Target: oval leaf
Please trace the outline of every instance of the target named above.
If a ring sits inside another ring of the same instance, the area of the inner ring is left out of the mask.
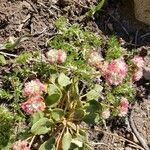
[[[42,118],[34,124],[33,125],[31,128],[31,132],[35,135],[45,134],[48,133],[51,129],[50,125],[51,126],[53,124],[52,121],[47,118]]]
[[[42,111],[40,111],[38,112],[33,114],[32,117],[32,124],[34,124],[42,118],[43,118],[44,114]]]
[[[47,96],[45,100],[45,101],[48,106],[50,106],[56,103],[60,100],[60,94],[52,94],[54,95]]]
[[[46,141],[40,146],[39,150],[55,150],[55,138],[51,137],[48,141]]]
[[[63,73],[61,73],[58,78],[58,82],[60,86],[65,87],[70,84],[71,84],[70,78]]]
[[[61,109],[53,109],[51,113],[52,117],[55,121],[57,121],[61,120],[64,114],[64,111]]]
[[[72,143],[81,148],[82,146],[83,148],[83,142],[82,142],[77,139],[72,139],[71,143]]]
[[[67,131],[64,135],[62,139],[62,149],[65,150],[69,150],[71,144],[72,138],[72,137],[68,130]]]
[[[58,94],[59,92],[58,87],[56,85],[50,84],[49,84],[47,88],[47,91],[49,96],[54,94]]]
[[[95,100],[99,98],[102,90],[103,90],[103,87],[99,85],[96,84],[94,89],[93,89],[87,93],[87,99],[90,100]]]

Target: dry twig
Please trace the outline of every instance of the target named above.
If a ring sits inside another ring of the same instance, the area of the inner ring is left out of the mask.
[[[144,148],[132,141],[123,137],[113,133],[111,133],[107,131],[99,129],[90,129],[86,128],[86,130],[91,130],[104,133],[118,138],[123,140],[124,141],[128,142],[128,143],[132,144],[137,148],[141,150],[144,150]],[[145,149],[148,150],[150,149]]]
[[[143,137],[141,137],[141,136],[137,130],[136,126],[132,118],[132,111],[131,114],[129,118],[130,125],[133,132],[141,144],[145,150],[149,150],[150,149]]]

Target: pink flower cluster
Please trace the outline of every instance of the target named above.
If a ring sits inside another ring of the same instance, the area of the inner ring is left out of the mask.
[[[25,83],[25,86],[23,91],[23,95],[26,96],[30,97],[33,96],[40,94],[42,94],[46,89],[45,85],[40,82],[40,80],[36,79],[34,80],[33,80],[29,82]]]
[[[120,59],[116,59],[111,61],[107,66],[104,72],[104,77],[108,83],[108,84],[113,85],[118,85],[122,83],[124,79],[127,74],[128,70],[128,67],[124,60],[121,58]]]
[[[23,90],[23,95],[28,97],[28,100],[25,102],[21,104],[22,109],[27,113],[30,114],[32,114],[39,111],[43,111],[45,108],[46,107],[44,101],[43,97],[40,95],[44,93],[42,92],[46,92],[46,86],[43,84],[37,79],[36,79],[34,80],[33,80],[29,82],[25,83],[25,86]]]
[[[134,82],[135,81],[138,81],[142,78],[143,74],[144,61],[142,57],[138,56],[136,56],[131,60],[136,67],[135,71],[132,78]]]
[[[101,73],[104,78],[105,78],[107,83],[111,85],[118,85],[122,83],[124,79],[127,74],[128,70],[128,67],[123,58],[121,58],[113,60],[109,63],[110,62],[104,61],[104,60],[100,54],[98,52],[94,51],[90,54],[90,55],[88,59],[88,63],[89,65],[97,68]]]
[[[28,144],[28,142],[26,141],[20,141],[20,140],[16,142],[12,145],[12,150],[29,150],[31,149],[27,146]]]
[[[129,103],[127,99],[123,97],[120,102],[119,106],[118,107],[119,112],[119,116],[121,116],[121,117],[126,115],[128,112]]]
[[[67,55],[63,50],[59,49],[60,50],[52,50],[48,51],[46,55],[47,55],[48,60],[50,64],[56,64],[54,63],[59,64],[64,63],[67,57]]]
[[[45,108],[46,107],[44,101],[43,97],[42,97],[38,95],[35,96],[30,98],[25,102],[24,103],[23,102],[21,106],[23,110],[29,114],[32,114],[39,111],[43,111]]]

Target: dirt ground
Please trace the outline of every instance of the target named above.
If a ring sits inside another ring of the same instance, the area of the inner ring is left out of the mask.
[[[10,36],[19,37],[23,35],[31,34],[33,36],[27,40],[19,46],[20,47],[12,52],[15,53],[21,53],[21,51],[32,51],[38,49],[42,50],[47,49],[46,45],[46,41],[55,33],[55,29],[53,24],[55,19],[62,15],[67,17],[72,24],[77,22],[81,24],[81,26],[87,26],[92,27],[93,30],[97,32],[106,40],[108,36],[115,35],[122,41],[122,46],[130,49],[135,48],[139,48],[140,52],[145,56],[150,49],[150,27],[142,23],[135,20],[133,12],[133,3],[129,0],[125,0],[121,2],[118,0],[108,0],[103,10],[95,14],[95,19],[89,19],[83,17],[83,16],[90,6],[96,3],[96,0],[52,0],[51,1],[47,0],[0,0],[0,43],[5,42]],[[95,126],[90,128],[89,135],[91,142],[93,148],[99,150],[135,150],[142,149],[141,147],[143,146],[137,137],[132,125],[133,121],[137,131],[145,142],[150,146],[150,95],[149,97],[150,89],[150,83],[144,79],[137,84],[137,95],[138,103],[136,103],[131,111],[131,117],[128,117],[125,123],[121,120],[116,121],[116,120],[106,123],[107,129],[104,127]],[[105,130],[105,132],[101,132],[101,130]]]

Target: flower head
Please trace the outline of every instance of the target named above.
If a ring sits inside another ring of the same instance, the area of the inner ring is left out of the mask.
[[[29,114],[32,114],[39,111],[43,111],[45,108],[46,107],[44,102],[42,101],[44,100],[41,96],[37,95],[37,96],[29,98],[26,102],[22,103],[21,106],[24,111]]]
[[[143,69],[139,69],[136,71],[135,72],[132,77],[133,81],[139,81],[143,76]]]
[[[132,61],[136,67],[140,69],[144,67],[144,61],[142,57],[138,56],[134,56],[134,59],[133,57]]]
[[[39,79],[34,79],[36,80],[33,80],[29,82],[25,83],[25,86],[23,90],[23,95],[25,96],[29,96],[29,97],[41,94],[45,91],[46,91],[46,86],[45,85],[41,83]]]
[[[90,66],[98,68],[100,65],[101,67],[101,64],[103,60],[102,56],[97,52],[95,51],[93,51],[90,55],[88,59],[88,63]]]
[[[28,142],[26,141],[22,141],[20,140],[16,142],[12,145],[12,150],[29,150],[31,149],[27,146],[28,144]]]
[[[111,110],[107,109],[103,111],[102,114],[102,118],[104,119],[108,119],[110,116],[110,111]]]
[[[128,68],[126,64],[123,59],[114,59],[116,60],[112,60],[111,63],[110,62],[105,70],[104,75],[104,76],[107,82],[111,85],[118,85],[122,83],[123,81],[123,80],[127,74]]]
[[[119,106],[118,107],[119,112],[119,116],[125,116],[128,112],[129,103],[127,99],[123,97],[120,102]]]
[[[53,63],[59,64],[64,63],[67,57],[66,53],[62,50],[61,49],[59,50],[51,50],[47,52],[47,56],[48,60],[51,64],[55,64]]]

